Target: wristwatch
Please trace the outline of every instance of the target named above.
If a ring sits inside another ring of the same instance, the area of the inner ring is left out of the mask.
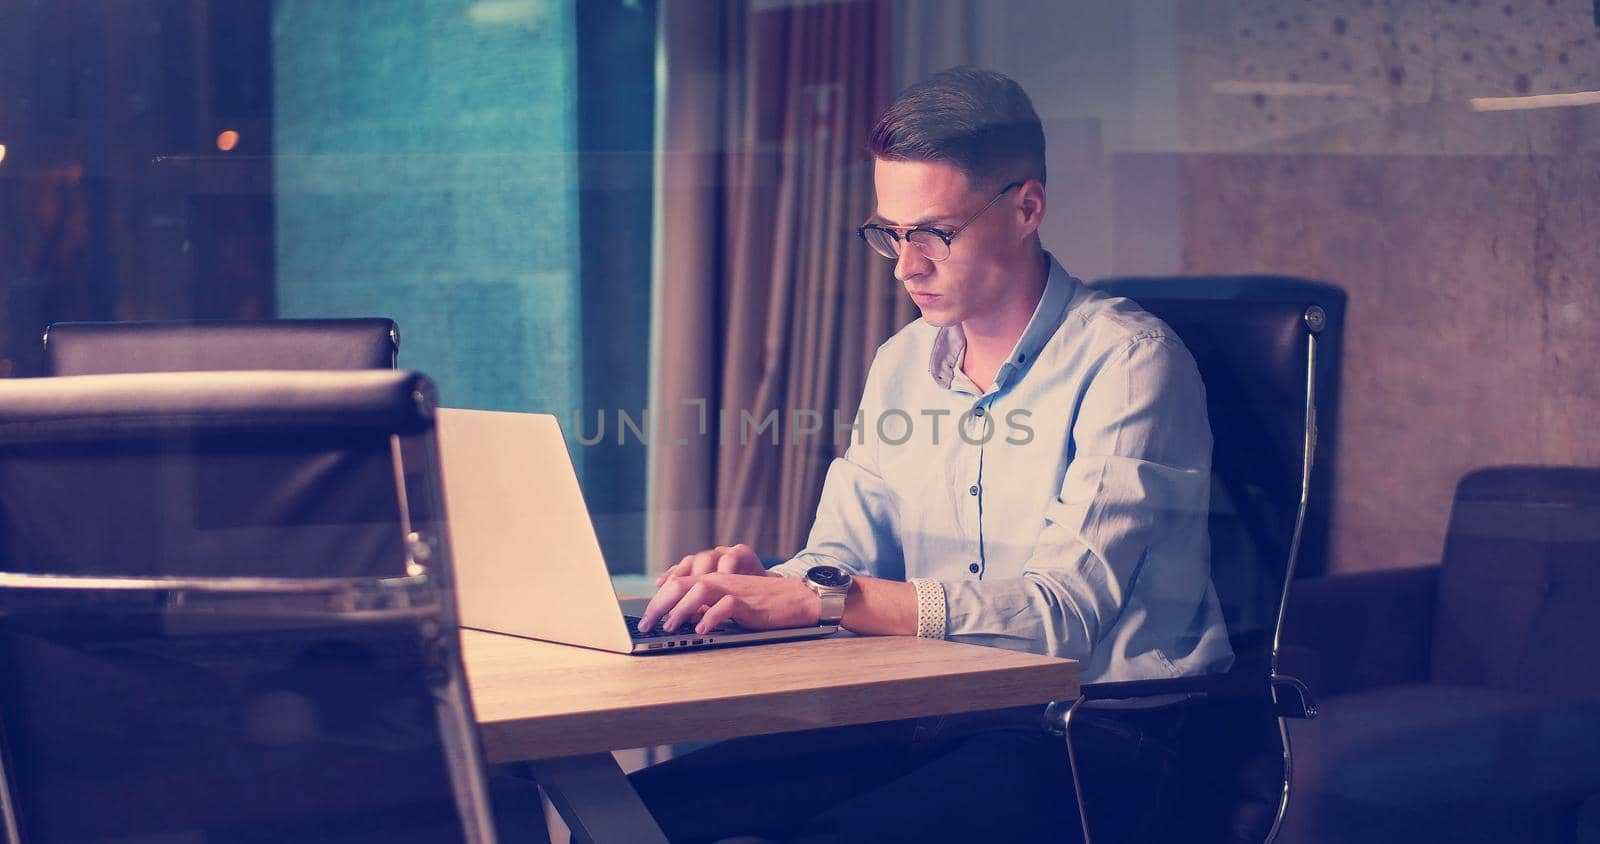
[[[839,624],[844,613],[846,598],[853,580],[852,575],[840,568],[828,565],[816,565],[807,570],[802,579],[806,585],[818,594],[821,600],[820,624],[831,625]]]

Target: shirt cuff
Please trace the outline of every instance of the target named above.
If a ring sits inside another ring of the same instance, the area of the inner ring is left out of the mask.
[[[918,608],[917,638],[944,639],[947,631],[947,615],[946,594],[942,583],[936,580],[921,578],[916,578],[909,581],[916,589]]]

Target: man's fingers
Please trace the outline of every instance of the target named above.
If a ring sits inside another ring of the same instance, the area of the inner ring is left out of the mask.
[[[670,579],[719,573],[749,574],[763,572],[758,557],[750,546],[741,543],[729,546],[719,546],[685,556],[658,576],[654,584],[658,589]]]
[[[662,623],[662,629],[667,632],[674,632],[680,628],[695,615],[701,606],[708,602],[706,596],[707,589],[703,582],[696,582],[667,613]]]
[[[719,595],[714,595],[709,584],[703,580],[697,582],[681,597],[677,603],[667,614],[662,628],[669,632],[677,630],[703,605],[713,603]]]
[[[678,570],[679,564],[674,564],[667,568],[655,579],[654,586],[658,589],[669,579],[675,576],[674,573]]]
[[[693,557],[690,555],[686,555],[678,562],[668,567],[655,581],[655,586],[658,588],[669,579],[682,576],[690,570]]]
[[[693,585],[692,581],[681,578],[675,578],[664,583],[650,600],[640,620],[639,632],[647,632],[652,630],[657,620],[678,604]]]
[[[728,549],[722,545],[702,552],[693,556],[692,575],[703,575],[718,571],[718,560]]]
[[[733,595],[729,594],[722,597],[706,611],[699,621],[695,629],[697,634],[705,634],[719,625],[733,619],[740,607],[741,601]]]

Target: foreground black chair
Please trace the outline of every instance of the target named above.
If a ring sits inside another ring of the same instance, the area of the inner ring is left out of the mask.
[[[346,319],[303,319],[199,321],[58,322],[46,328],[43,338],[47,376],[190,371],[392,369],[396,364],[399,342],[398,325],[387,318],[350,318]]]
[[[1274,839],[1288,803],[1293,769],[1285,718],[1314,718],[1316,709],[1306,685],[1279,672],[1278,655],[1284,608],[1302,545],[1319,447],[1320,408],[1329,394],[1322,339],[1336,336],[1345,297],[1334,287],[1297,279],[1273,278],[1191,278],[1115,279],[1095,282],[1097,288],[1132,299],[1167,323],[1193,353],[1205,384],[1214,445],[1210,523],[1213,578],[1227,622],[1236,662],[1226,675],[1087,685],[1077,700],[1051,704],[1046,726],[1064,736],[1072,762],[1085,841],[1094,841],[1095,827],[1122,830],[1137,826],[1140,838],[1153,841],[1260,842]],[[1073,716],[1084,711],[1140,711],[1158,707],[1183,707],[1179,767],[1163,816],[1138,822],[1086,801],[1086,784],[1097,772],[1079,767],[1072,740]]]
[[[407,372],[298,373],[253,372],[93,376],[0,381],[0,801],[8,840],[28,842],[178,836],[234,841],[494,841],[484,770],[460,659],[433,432],[433,391],[426,378]]]

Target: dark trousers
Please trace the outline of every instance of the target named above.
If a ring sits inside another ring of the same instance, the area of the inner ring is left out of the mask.
[[[788,842],[1073,842],[1082,839],[1065,743],[1041,727],[1042,706],[744,738],[723,742],[635,773],[631,781],[671,842],[699,842],[744,835]],[[1176,739],[1182,711],[1157,710],[1114,715],[1085,711],[1074,717],[1074,744],[1084,776],[1096,844],[1137,840],[1141,827],[1154,825],[1176,760]]]

